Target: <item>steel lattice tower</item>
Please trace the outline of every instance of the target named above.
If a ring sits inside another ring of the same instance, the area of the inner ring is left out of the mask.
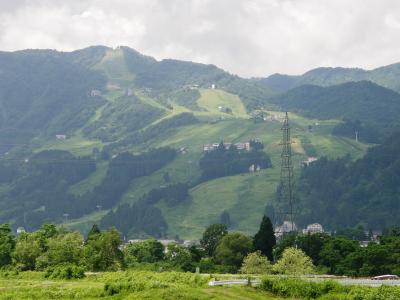
[[[292,142],[291,137],[289,119],[288,114],[286,111],[283,124],[281,129],[282,131],[282,141],[280,145],[282,146],[281,159],[280,195],[279,204],[281,211],[279,214],[281,215],[282,221],[289,221],[291,225],[291,231],[295,230],[294,218],[295,216],[295,206],[294,183],[294,176],[292,158],[292,148],[291,146]]]

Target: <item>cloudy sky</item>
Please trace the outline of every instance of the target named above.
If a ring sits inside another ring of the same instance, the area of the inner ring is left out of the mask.
[[[338,66],[371,68],[400,61],[400,1],[396,0],[0,0],[0,50],[8,51],[29,48],[49,48],[67,51],[99,44],[110,46],[126,45],[158,59],[173,58],[215,64],[232,73],[247,77],[268,75],[277,72],[282,73],[299,74],[317,66]]]

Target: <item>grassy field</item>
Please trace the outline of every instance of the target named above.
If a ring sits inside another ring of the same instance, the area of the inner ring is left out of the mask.
[[[231,94],[222,90],[203,89],[200,90],[201,96],[197,101],[199,106],[203,108],[208,112],[204,113],[197,113],[200,115],[211,115],[216,116],[229,117],[248,118],[248,116],[244,105],[240,99],[237,95]],[[228,114],[220,111],[219,107],[224,108],[229,108],[232,110],[232,114]]]
[[[64,140],[57,140],[55,137],[53,140],[47,141],[44,145],[39,148],[35,149],[35,152],[39,152],[45,150],[64,150],[68,151],[77,156],[84,156],[91,155],[93,148],[97,148],[101,150],[103,146],[100,140],[90,140],[86,138],[82,137],[82,135],[78,134],[77,135],[71,136]]]
[[[190,190],[190,199],[185,203],[177,207],[170,208],[161,203],[160,206],[169,225],[169,235],[177,234],[181,237],[187,239],[195,239],[200,237],[205,227],[211,224],[220,222],[220,216],[224,210],[230,214],[232,224],[229,229],[246,233],[251,233],[256,230],[262,217],[265,205],[272,199],[278,180],[277,168],[269,170],[265,170],[256,175],[250,174],[246,174],[221,178],[203,183]]]
[[[9,275],[7,276],[3,273],[0,278],[0,299],[96,299],[100,298],[107,299],[149,299],[153,300],[162,299],[171,299],[200,300],[204,299],[221,300],[239,299],[243,300],[280,299],[260,290],[254,288],[242,286],[238,287],[207,287],[209,276],[196,277],[194,274],[176,273],[129,272],[99,273],[90,275],[83,279],[75,280],[61,280],[45,279],[43,273],[37,272],[25,272],[17,275]],[[111,286],[116,287],[112,296],[110,290],[105,286]],[[131,283],[129,286],[125,285],[128,281]]]
[[[74,279],[66,280],[45,278],[44,272],[22,272],[6,271],[0,272],[0,299],[99,299],[126,299],[173,300],[177,299],[188,300],[256,300],[306,299],[335,300],[343,299],[360,300],[376,300],[380,299],[397,300],[400,296],[400,287],[383,285],[379,287],[373,287],[359,284],[351,285],[343,285],[333,280],[319,280],[315,281],[297,277],[286,277],[271,275],[262,277],[259,285],[255,287],[245,286],[219,286],[209,287],[208,282],[214,278],[244,278],[243,276],[229,274],[219,275],[198,274],[177,272],[157,272],[129,270],[125,271],[94,273],[88,273],[84,279]]]
[[[106,53],[101,62],[96,65],[95,68],[104,72],[107,77],[109,81],[109,84],[114,85],[118,85],[121,87],[128,87],[131,83],[134,78],[134,76],[128,69],[126,65],[125,60],[122,49],[109,49]]]

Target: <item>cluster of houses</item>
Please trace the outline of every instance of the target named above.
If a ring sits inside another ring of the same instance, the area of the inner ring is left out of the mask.
[[[250,151],[250,142],[246,142],[230,143],[226,143],[224,142],[223,144],[226,150],[228,150],[232,145],[236,147],[237,150],[241,150]],[[203,145],[203,152],[211,152],[217,150],[220,144],[221,143],[214,143],[210,144],[207,144]]]
[[[252,112],[251,117],[255,123],[266,121],[279,123],[283,122],[284,118],[284,115],[266,113],[266,112],[259,110],[257,110]]]
[[[275,231],[274,231],[276,238],[280,238],[284,235],[291,232],[298,231],[296,224],[289,221],[284,221],[282,225],[278,226],[275,227]],[[325,231],[322,225],[318,223],[314,223],[307,225],[301,232],[304,234],[315,234],[324,233]],[[373,231],[371,236],[369,232],[365,232],[366,236],[370,235],[369,240],[359,241],[360,246],[363,247],[367,247],[369,243],[373,242],[378,243],[379,243],[379,235],[382,233],[379,231]]]
[[[264,116],[264,121],[279,122],[283,122],[284,118],[284,117],[277,114],[271,114],[267,116]]]
[[[275,236],[279,238],[280,237],[281,237],[285,234],[298,230],[296,224],[289,221],[284,221],[282,225],[278,226],[275,227]],[[314,223],[306,226],[302,231],[303,234],[312,234],[323,233],[325,232],[322,225],[318,223]]]

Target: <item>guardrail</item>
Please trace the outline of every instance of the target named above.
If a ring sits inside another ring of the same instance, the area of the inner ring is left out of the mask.
[[[256,285],[260,284],[261,281],[259,280],[253,280],[239,279],[237,280],[223,280],[217,281],[213,280],[208,283],[209,286],[213,286],[228,285]]]
[[[363,279],[341,279],[336,281],[343,285],[366,285],[374,287],[378,287],[382,285],[396,286],[400,286],[400,280],[381,280]]]
[[[364,285],[374,287],[378,287],[382,285],[400,286],[400,280],[382,280],[360,279],[330,279],[337,282],[342,285]],[[221,280],[217,281],[213,280],[208,283],[209,286],[234,285],[258,285],[261,281],[258,279],[248,280],[250,279],[233,279],[229,280]],[[316,282],[320,282],[325,279],[316,279],[318,278],[312,279],[308,278],[303,280],[307,280]]]

